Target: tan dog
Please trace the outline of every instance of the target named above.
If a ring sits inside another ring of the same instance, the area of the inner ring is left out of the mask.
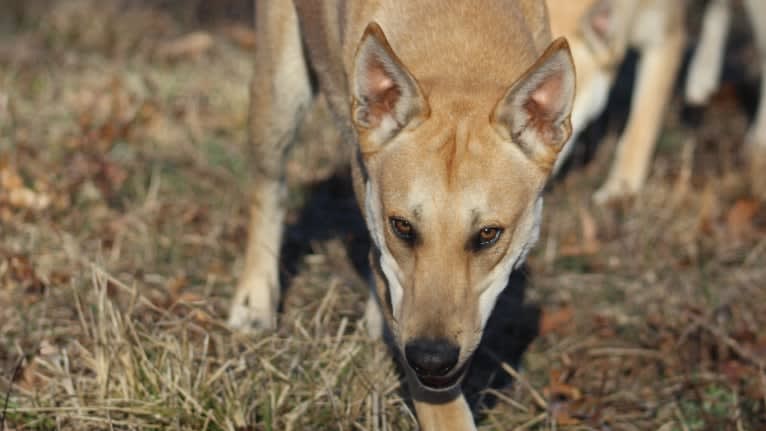
[[[354,152],[352,169],[355,192],[373,240],[370,260],[376,282],[366,316],[372,333],[379,336],[383,320],[389,325],[397,348],[401,351],[422,430],[475,430],[471,414],[458,386],[500,292],[537,238],[542,206],[541,193],[559,152],[571,133],[570,118],[575,88],[574,68],[566,41],[551,37],[545,5],[542,1],[489,0],[477,3],[454,0],[332,0],[258,1],[257,6],[258,49],[255,55],[255,77],[252,83],[251,138],[257,157],[255,191],[245,272],[235,295],[229,323],[235,327],[274,326],[279,295],[277,265],[285,208],[285,152],[313,96],[308,71],[313,69],[338,125]]]
[[[566,36],[570,43],[577,70],[577,94],[572,116],[573,136],[563,151],[556,168],[562,163],[582,129],[603,110],[615,74],[628,48],[633,47],[639,51],[640,57],[628,122],[618,144],[614,161],[606,182],[594,195],[596,202],[602,203],[634,194],[640,190],[648,175],[651,158],[678,71],[686,41],[685,19],[686,1],[650,0],[548,0],[553,35]],[[690,67],[689,78],[686,83],[686,100],[693,104],[704,104],[717,86],[720,75],[731,6],[728,0],[712,0],[707,4],[701,37]],[[748,139],[756,189],[766,190],[766,185],[758,184],[766,178],[761,172],[766,165],[766,108],[762,102]],[[763,74],[766,77],[766,2],[762,0],[746,0],[754,26]],[[766,101],[766,85],[762,85],[761,101]]]

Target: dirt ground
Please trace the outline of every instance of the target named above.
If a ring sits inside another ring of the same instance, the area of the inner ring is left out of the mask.
[[[256,44],[245,9],[230,8],[210,20],[199,18],[209,12],[179,12],[159,1],[152,6],[100,0],[70,0],[13,4],[14,16],[0,19],[0,430],[170,429],[189,430],[412,430],[417,428],[395,365],[385,345],[367,339],[362,317],[366,295],[366,233],[355,205],[333,127],[321,107],[312,113],[290,163],[290,204],[282,270],[286,292],[278,332],[245,334],[231,332],[224,324],[229,300],[243,263],[250,161],[245,135],[252,50]],[[523,271],[514,276],[500,303],[466,388],[475,407],[481,430],[765,430],[766,421],[766,206],[750,194],[741,142],[757,102],[751,98],[759,84],[747,24],[735,26],[722,85],[710,106],[690,113],[677,96],[670,107],[646,191],[624,206],[599,207],[591,204],[591,194],[605,177],[630,94],[629,79],[615,89],[608,112],[585,136],[568,170],[547,189],[542,236]]]

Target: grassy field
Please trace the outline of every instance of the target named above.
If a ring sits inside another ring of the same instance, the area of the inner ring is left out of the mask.
[[[290,162],[290,210],[284,257],[285,300],[277,333],[235,334],[224,325],[228,303],[242,266],[246,228],[249,166],[245,132],[253,37],[245,24],[194,23],[170,9],[121,8],[118,1],[37,1],[36,19],[20,18],[0,33],[0,430],[170,429],[187,430],[409,430],[417,428],[394,362],[384,344],[367,340],[362,318],[367,291],[364,270],[366,240],[326,113],[321,108],[312,114]],[[491,360],[471,385],[482,430],[765,430],[766,420],[766,206],[751,196],[740,149],[753,102],[743,97],[759,84],[756,72],[746,67],[752,51],[743,25],[726,75],[737,79],[725,83],[694,129],[680,121],[680,102],[672,105],[646,191],[627,205],[604,208],[591,205],[590,196],[605,175],[622,118],[617,114],[602,118],[603,139],[592,161],[576,164],[547,191],[543,233],[525,271],[520,274],[483,354]],[[523,350],[520,376],[504,362],[506,350]],[[481,384],[492,376],[494,389]],[[501,385],[515,374],[514,385]]]

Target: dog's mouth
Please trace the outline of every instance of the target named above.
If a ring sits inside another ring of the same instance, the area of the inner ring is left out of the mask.
[[[451,388],[459,384],[463,377],[465,376],[470,360],[466,360],[463,365],[447,375],[443,376],[438,376],[422,375],[414,373],[421,385],[428,390],[437,391],[443,391]]]

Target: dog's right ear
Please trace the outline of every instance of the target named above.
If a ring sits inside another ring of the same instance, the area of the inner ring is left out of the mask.
[[[356,52],[354,60],[353,74],[351,78],[352,104],[352,120],[362,138],[362,144],[376,147],[365,149],[373,151],[396,135],[401,129],[428,114],[428,105],[417,82],[393,51],[379,25],[373,21],[367,26]]]

